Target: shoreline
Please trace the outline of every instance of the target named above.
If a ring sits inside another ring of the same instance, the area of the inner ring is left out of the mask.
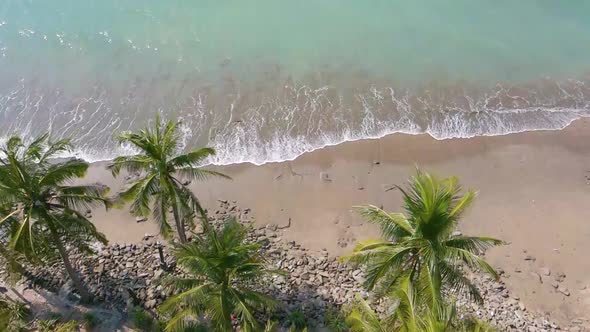
[[[590,144],[590,119],[580,119],[561,131],[538,131],[507,135],[445,140],[436,140],[427,135],[412,135],[394,134],[378,139],[352,141],[303,154],[294,160],[261,165],[241,164],[210,167],[232,176],[233,181],[215,179],[190,185],[206,208],[214,209],[218,199],[230,200],[252,209],[252,215],[259,227],[270,223],[284,228],[282,237],[287,241],[293,240],[312,250],[327,249],[333,256],[352,251],[355,241],[378,236],[375,228],[364,223],[350,208],[355,205],[366,204],[382,205],[386,211],[401,212],[399,192],[390,189],[392,185],[403,185],[416,164],[441,176],[457,175],[464,187],[479,190],[479,196],[459,227],[465,233],[497,237],[509,243],[488,253],[487,258],[493,266],[502,268],[509,276],[506,280],[506,286],[533,310],[552,313],[552,317],[562,322],[581,317],[590,318],[590,267],[581,263],[590,247],[590,212],[580,208],[590,201]],[[114,210],[107,212],[94,210],[92,219],[100,230],[114,243],[139,242],[145,234],[157,234],[156,227],[152,222],[139,223],[125,210]],[[92,164],[85,182],[101,182],[110,186],[113,193],[121,189],[123,178],[115,180],[104,168],[106,161]],[[552,278],[560,274],[568,275],[563,283],[570,293],[568,297],[551,286]],[[538,270],[549,267],[553,275],[543,276]],[[529,256],[535,260],[525,260]]]

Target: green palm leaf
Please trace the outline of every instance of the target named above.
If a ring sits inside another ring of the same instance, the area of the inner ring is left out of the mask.
[[[0,211],[16,208],[0,217],[0,227],[10,220],[11,225],[7,231],[2,232],[3,242],[8,243],[8,249],[36,263],[51,263],[53,257],[60,256],[68,273],[84,300],[89,300],[89,296],[69,261],[68,253],[65,249],[66,244],[83,252],[90,252],[90,244],[96,241],[106,243],[106,239],[79,210],[103,205],[108,208],[111,202],[105,196],[109,188],[99,185],[87,185],[71,186],[70,182],[85,175],[89,165],[80,160],[55,161],[60,154],[71,149],[70,140],[64,139],[53,143],[49,141],[49,136],[45,133],[26,146],[20,137],[12,137],[0,149],[3,155],[0,159]]]
[[[365,287],[369,290],[374,290],[377,296],[386,296],[400,286],[400,280],[407,278],[419,288],[421,294],[426,294],[430,306],[441,308],[442,291],[446,288],[467,292],[477,301],[481,301],[481,295],[459,267],[463,266],[476,270],[482,270],[497,279],[497,273],[485,260],[477,255],[493,246],[501,244],[501,241],[487,237],[453,236],[460,218],[472,203],[476,195],[473,190],[461,195],[461,187],[456,177],[441,179],[420,170],[411,178],[406,188],[397,187],[402,193],[405,214],[388,213],[372,205],[358,207],[361,215],[367,220],[380,226],[383,240],[370,240],[359,243],[351,254],[341,259],[364,267],[366,275]]]
[[[170,317],[165,331],[176,331],[189,321],[207,323],[216,331],[231,331],[232,316],[239,322],[243,331],[258,331],[262,329],[257,319],[257,314],[276,307],[274,299],[251,288],[263,275],[271,273],[258,253],[260,248],[258,244],[246,242],[246,229],[233,218],[227,220],[222,229],[211,228],[194,243],[178,245],[174,252],[178,264],[188,277],[168,276],[163,284],[177,292],[158,308],[162,314]]]
[[[223,174],[215,171],[200,168],[208,157],[214,155],[215,151],[211,148],[201,148],[184,154],[180,154],[182,140],[180,128],[181,123],[169,121],[162,122],[158,114],[154,125],[137,132],[125,132],[116,137],[121,144],[128,144],[132,146],[139,152],[136,156],[116,157],[108,166],[114,176],[118,176],[123,169],[131,174],[138,175],[128,188],[119,194],[119,203],[131,202],[131,211],[134,215],[146,217],[151,213],[154,219],[158,224],[162,235],[166,238],[170,238],[175,228],[181,243],[186,243],[185,226],[192,227],[194,216],[203,214],[204,210],[196,196],[187,188],[183,180],[204,180],[212,176],[230,178]],[[172,217],[167,215],[171,209]],[[174,220],[174,224],[169,223]]]

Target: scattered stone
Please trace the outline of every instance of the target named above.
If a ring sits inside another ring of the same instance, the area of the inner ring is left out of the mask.
[[[331,182],[332,180],[327,172],[321,172],[320,174],[320,178],[322,181]]]
[[[526,255],[528,256],[525,256],[524,260],[527,261],[534,261],[532,262],[536,261],[536,258],[530,255]]]
[[[285,322],[289,312],[296,308],[302,310],[311,325],[322,328],[326,308],[336,307],[349,302],[359,293],[365,299],[370,296],[362,287],[365,277],[363,271],[341,263],[326,251],[310,251],[293,241],[286,241],[276,224],[251,229],[247,236],[247,240],[261,242],[263,254],[270,267],[285,270],[285,275],[272,276],[262,280],[259,290],[276,299],[282,304],[275,317],[281,322]],[[182,271],[176,267],[176,263],[168,248],[152,239],[154,235],[146,234],[143,242],[132,244],[114,244],[102,247],[96,255],[84,257],[72,252],[72,261],[92,294],[107,305],[122,311],[132,302],[151,310],[157,308],[165,299],[173,294],[172,290],[161,286],[159,281],[169,273],[182,275]],[[482,274],[476,273],[469,278],[477,285],[485,299],[485,305],[480,306],[470,300],[467,294],[457,296],[457,307],[461,315],[470,315],[489,322],[504,331],[553,331],[558,327],[548,319],[548,315],[539,316],[527,309],[518,296],[512,295],[504,284]],[[47,268],[35,268],[27,277],[30,283],[57,291],[65,285],[68,278],[60,265]],[[210,219],[213,227],[219,227],[229,215],[242,216],[242,211],[236,203],[220,200],[220,207]],[[569,290],[559,286],[558,280],[560,274],[556,274],[555,279],[551,284],[562,294],[569,296]],[[380,302],[374,307],[379,314],[385,314],[390,306],[386,303]],[[339,245],[348,246],[357,240],[349,236],[339,239]],[[541,274],[531,272],[532,277],[542,282]],[[498,269],[499,274],[507,275],[502,270]],[[514,269],[518,274],[521,269]]]
[[[568,289],[562,286],[559,286],[557,289],[557,291],[561,293],[566,296],[570,296],[570,293]]]
[[[145,217],[136,217],[136,221],[137,223],[141,223],[147,221],[147,218]]]
[[[550,276],[551,274],[551,270],[547,267],[543,267],[539,269],[541,275],[546,276]]]

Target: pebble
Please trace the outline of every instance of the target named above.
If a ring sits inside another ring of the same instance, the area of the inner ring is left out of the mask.
[[[285,275],[269,277],[262,282],[263,291],[283,304],[275,315],[280,322],[285,322],[290,310],[297,308],[303,311],[310,322],[319,327],[324,326],[324,313],[327,308],[348,303],[358,294],[366,298],[370,295],[363,289],[364,274],[362,270],[341,263],[334,257],[329,256],[326,250],[316,252],[308,250],[293,241],[285,241],[276,226],[271,224],[253,230],[247,235],[250,241],[265,242],[263,254],[270,266],[276,266],[285,271]],[[173,292],[160,286],[159,280],[167,274],[161,265],[158,251],[159,245],[153,241],[144,241],[138,244],[128,245],[114,244],[103,248],[98,255],[84,258],[79,255],[72,255],[72,260],[76,266],[86,266],[86,269],[80,269],[82,278],[96,298],[110,306],[124,310],[130,298],[137,297],[137,301],[147,309],[156,309]],[[504,284],[481,274],[474,274],[471,279],[480,289],[486,301],[482,306],[475,304],[463,293],[456,298],[460,314],[469,314],[488,321],[503,330],[518,331],[548,331],[553,328],[547,317],[536,315],[530,312],[517,296],[511,294]],[[63,286],[67,278],[60,265],[48,268],[39,268],[31,277],[37,283],[56,290]],[[240,215],[236,202],[220,201],[221,205],[212,223],[221,223],[230,212]],[[174,267],[175,262],[168,249],[163,245],[163,253],[166,264],[176,273],[182,273]],[[379,314],[385,314],[390,306],[382,302],[374,307]],[[565,288],[557,286],[557,291],[569,297],[569,291]],[[542,282],[541,275],[532,271],[532,277]],[[561,278],[559,273],[555,279]]]

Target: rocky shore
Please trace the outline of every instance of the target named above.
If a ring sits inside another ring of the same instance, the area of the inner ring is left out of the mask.
[[[245,224],[252,226],[248,239],[262,243],[264,256],[271,267],[282,270],[286,274],[273,276],[263,282],[263,290],[282,304],[276,316],[285,324],[290,312],[298,310],[304,314],[310,326],[319,327],[324,326],[324,314],[328,308],[339,308],[353,299],[356,294],[367,297],[367,293],[362,290],[363,272],[339,262],[337,258],[329,255],[327,250],[311,251],[292,241],[285,241],[282,236],[285,228],[270,224],[263,227],[253,227],[249,209],[241,209],[234,203],[220,200],[220,206],[210,217],[213,224],[218,225],[230,215],[235,215]],[[86,285],[97,300],[110,307],[124,312],[137,305],[152,311],[170,295],[170,291],[160,285],[159,279],[168,273],[181,273],[175,267],[175,262],[167,247],[159,243],[153,235],[146,235],[141,243],[121,245],[116,244],[101,248],[96,255],[85,257],[74,254],[73,260],[77,266]],[[574,319],[569,326],[560,326],[545,315],[529,311],[517,296],[512,295],[501,280],[497,282],[486,276],[475,274],[471,276],[479,286],[485,299],[485,304],[480,306],[461,298],[456,300],[462,315],[471,315],[485,320],[505,331],[583,331],[588,322]],[[72,286],[66,283],[67,277],[59,264],[54,267],[31,269],[26,281],[31,287],[40,286],[72,296],[68,291]],[[566,277],[557,275],[551,285],[561,292],[570,292],[566,289],[560,289],[559,278]],[[537,275],[541,281],[550,275],[551,271],[542,270]],[[508,273],[500,271],[502,278],[510,278]],[[380,306],[376,310],[384,312],[386,307]]]

